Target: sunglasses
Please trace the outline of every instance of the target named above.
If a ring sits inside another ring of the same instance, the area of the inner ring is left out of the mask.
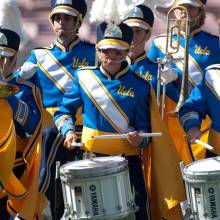
[[[124,50],[110,49],[98,49],[98,52],[100,52],[104,54],[112,53],[114,50],[114,54],[117,56],[123,56],[125,51]]]

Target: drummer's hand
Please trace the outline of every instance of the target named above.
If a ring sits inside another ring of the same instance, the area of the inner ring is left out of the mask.
[[[64,146],[69,150],[73,150],[75,148],[75,144],[77,139],[77,135],[74,133],[76,132],[70,131],[68,133],[67,131],[66,137],[64,141]]]
[[[200,138],[201,134],[201,132],[199,128],[197,127],[191,127],[193,128],[189,129],[187,133],[185,134],[187,134],[187,138],[190,143],[193,144],[195,143],[195,140]]]
[[[128,137],[127,138],[129,142],[132,146],[137,147],[141,144],[143,137],[140,136],[137,131],[133,131],[128,133]]]

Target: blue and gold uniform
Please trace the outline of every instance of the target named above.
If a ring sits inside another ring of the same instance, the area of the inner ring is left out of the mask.
[[[131,155],[135,155],[138,153],[135,148],[130,145],[127,140],[120,140],[122,139],[107,142],[93,139],[92,136],[95,135],[110,133],[126,133],[133,130],[148,132],[150,131],[149,111],[149,103],[150,85],[144,81],[143,81],[132,72],[127,65],[120,71],[113,78],[101,68],[96,68],[92,69],[88,68],[78,70],[77,75],[75,79],[73,88],[69,92],[65,94],[63,101],[59,110],[55,114],[54,119],[58,128],[64,136],[70,130],[75,130],[74,125],[76,120],[75,116],[77,109],[83,105],[83,114],[82,112],[84,128],[83,129],[82,140],[85,144],[85,149],[92,152],[101,153],[112,155],[120,154]]]
[[[191,35],[189,39],[189,80],[194,87],[198,82],[201,82],[204,72],[205,68],[210,65],[217,63],[219,63],[220,59],[220,54],[219,49],[217,46],[219,43],[218,37],[199,29],[194,31]],[[163,58],[165,55],[166,40],[166,36],[160,36],[154,39],[151,47],[148,53],[148,57],[154,62],[156,62],[158,58]],[[180,51],[172,56],[175,58],[179,58],[183,57],[183,50],[185,41],[183,35],[180,38]],[[179,61],[172,63],[177,71],[181,77],[182,76],[183,70],[183,62]],[[181,86],[181,80],[179,80],[178,86],[179,90]]]
[[[209,136],[209,144],[213,146],[216,154],[219,155],[220,153],[220,123],[219,125],[220,119],[220,114],[219,110],[220,104],[220,91],[219,87],[220,79],[220,65],[213,65],[208,67],[204,77],[203,81],[196,86],[180,110],[180,119],[184,129],[187,132],[190,128],[195,127],[200,128],[202,119],[205,119],[208,114],[211,120],[211,126]]]
[[[65,95],[58,111],[55,112],[54,119],[57,127],[61,134],[65,136],[67,141],[68,135],[73,135],[71,131],[75,131],[75,125],[76,119],[75,115],[79,107],[83,106],[82,112],[83,122],[82,142],[85,143],[84,150],[96,153],[96,156],[104,156],[122,154],[128,161],[128,166],[130,174],[131,185],[135,192],[135,203],[139,206],[139,210],[135,214],[137,220],[148,219],[147,204],[147,195],[146,188],[142,171],[141,158],[139,157],[140,149],[146,147],[149,143],[149,138],[143,139],[141,143],[136,147],[131,144],[127,139],[118,139],[104,140],[93,138],[94,135],[110,134],[115,133],[127,133],[131,131],[144,132],[151,132],[149,106],[150,88],[150,84],[138,77],[129,67],[128,63],[124,60],[126,57],[126,52],[129,48],[133,37],[133,32],[131,28],[122,22],[118,25],[111,23],[101,23],[97,28],[97,43],[96,45],[100,62],[98,66],[79,69],[76,73],[76,75],[73,87]],[[116,65],[118,70],[108,74],[107,68]],[[116,52],[121,54],[116,62]],[[104,56],[107,52],[108,56]]]
[[[150,83],[156,94],[157,90],[157,80],[158,68],[158,64],[156,63],[154,63],[148,58],[146,53],[145,53],[138,57],[137,57],[133,64],[131,61],[129,57],[127,59],[130,65],[131,70],[137,75]],[[174,84],[175,83],[170,82],[166,87],[166,95],[172,99],[173,100],[177,101],[179,96],[178,93],[178,92]],[[162,87],[160,90],[161,94],[162,92]]]
[[[39,184],[40,191],[45,194],[50,202],[51,211],[54,218],[61,218],[64,210],[62,196],[61,187],[57,204],[54,197],[55,185],[53,181],[55,178],[55,161],[60,161],[62,165],[68,161],[79,159],[78,154],[79,149],[71,153],[62,145],[63,141],[61,138],[56,139],[58,132],[54,124],[52,119],[54,111],[57,109],[62,99],[65,92],[73,86],[75,71],[81,67],[95,65],[96,55],[95,45],[81,40],[78,36],[78,31],[82,23],[87,10],[86,2],[83,0],[52,0],[49,15],[51,23],[55,30],[58,25],[62,30],[63,35],[59,35],[60,32],[55,32],[57,39],[53,44],[48,47],[38,48],[34,49],[23,67],[28,66],[33,67],[32,77],[29,80],[39,87],[42,96],[44,109],[43,116],[43,128],[44,126],[41,168],[40,173]],[[81,115],[79,110],[78,120],[80,120],[76,123],[81,125]],[[55,204],[59,209],[59,213],[55,211]],[[56,212],[57,216],[54,216]]]
[[[17,86],[19,88],[19,92],[13,96],[9,96],[7,99],[12,109],[15,126],[17,135],[21,137],[30,137],[34,132],[38,124],[41,117],[41,113],[37,104],[35,94],[34,96],[33,89],[36,94],[36,87],[31,83],[27,82],[24,80],[20,78],[14,78],[13,74],[11,74],[11,75],[7,77],[5,81],[9,84]]]
[[[47,109],[52,115],[54,111],[54,108],[59,107],[58,106],[62,99],[63,95],[68,89],[72,87],[74,78],[74,73],[77,68],[85,66],[94,65],[95,63],[95,49],[94,45],[80,40],[79,37],[70,44],[68,48],[66,48],[56,40],[51,46],[47,48],[40,48],[33,50],[31,55],[27,61],[33,64],[37,64],[37,71],[31,79],[32,82],[40,88],[42,96],[43,102],[43,107]],[[46,115],[45,122],[45,126],[50,122],[49,115]]]
[[[10,173],[10,177],[3,187],[4,191],[0,196],[5,197],[0,201],[4,204],[1,208],[1,216],[4,220],[9,218],[8,213],[5,213],[5,202],[7,199],[7,209],[11,216],[15,217],[18,213],[22,219],[35,219],[38,215],[38,198],[39,194],[38,187],[39,167],[41,154],[41,149],[40,144],[42,136],[41,135],[41,128],[42,124],[41,113],[42,106],[40,93],[36,86],[29,82],[27,82],[20,78],[15,78],[12,72],[15,66],[17,52],[20,44],[20,38],[16,32],[8,29],[0,29],[0,54],[1,58],[0,63],[2,80],[9,86],[19,88],[16,94],[7,97],[7,101],[11,109],[13,120],[16,130],[16,157],[12,152],[11,157],[13,157],[13,172]],[[8,164],[11,163],[11,158],[8,159],[4,165],[3,169],[7,170]],[[3,141],[10,141],[10,134],[7,139]],[[8,120],[4,121],[2,122],[9,122]],[[8,124],[4,126],[8,128]],[[11,134],[14,134],[12,129]]]
[[[191,90],[194,86],[202,80],[204,73],[206,67],[215,63],[219,63],[220,59],[220,54],[218,46],[219,44],[218,37],[201,30],[202,29],[198,28],[191,33],[189,40],[189,48],[188,71],[189,89]],[[179,122],[175,121],[170,117],[168,117],[167,120],[168,127],[170,131],[177,148],[181,155],[182,160],[188,163],[193,159],[199,159],[203,158],[205,153],[204,148],[202,148],[198,145],[195,144],[188,148],[189,146],[184,136],[184,132],[182,130],[179,126]],[[152,46],[147,56],[155,63],[157,58],[161,58],[165,56],[166,36],[163,35],[158,37],[153,40]],[[180,91],[182,80],[182,76],[184,68],[184,61],[177,61],[172,63],[173,66],[178,73],[179,76],[176,82],[177,91]],[[210,125],[210,120],[208,119],[203,121],[202,130],[203,134],[201,139],[206,142],[208,135],[208,129]],[[183,58],[185,41],[184,37],[180,35],[180,48],[179,52],[173,55],[174,58]],[[175,103],[166,104],[168,112],[172,110],[176,107]],[[173,125],[175,122],[177,129],[173,130]],[[184,152],[186,148],[188,149],[186,154],[181,152]],[[198,3],[205,4],[198,0]],[[196,3],[192,0],[192,4]],[[182,137],[177,139],[177,136]],[[180,3],[185,1],[179,1]],[[175,35],[173,39],[175,39]]]

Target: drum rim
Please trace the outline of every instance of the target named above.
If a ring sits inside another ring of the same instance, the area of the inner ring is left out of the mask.
[[[207,171],[206,169],[205,171],[199,170],[201,171],[195,170],[196,171],[189,170],[189,168],[196,164],[201,163],[203,163],[205,161],[209,161],[215,159],[217,160],[218,159],[220,165],[220,156],[216,156],[218,157],[209,158],[198,160],[186,165],[183,170],[184,175],[194,175],[198,174],[198,176],[201,175],[212,175],[212,174],[214,175],[219,174],[220,176],[220,168],[219,166],[219,170],[213,170],[215,171],[211,170]]]
[[[126,166],[119,168],[116,170],[111,169],[107,170],[102,170],[102,172],[99,172],[99,175],[97,175],[97,172],[93,173],[80,173],[74,174],[70,172],[59,173],[62,180],[67,181],[64,179],[68,178],[66,176],[70,177],[68,179],[68,180],[72,180],[76,181],[87,180],[87,181],[91,179],[98,179],[98,178],[110,176],[118,174],[125,172],[128,172],[128,168],[127,164]]]

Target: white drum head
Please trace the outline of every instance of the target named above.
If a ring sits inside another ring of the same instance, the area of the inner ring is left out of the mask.
[[[127,161],[125,158],[117,156],[110,156],[108,157],[99,157],[83,160],[71,162],[61,166],[60,171],[61,174],[70,173],[75,177],[73,178],[82,178],[99,176],[112,174],[113,173],[117,173],[127,168]]]
[[[185,177],[194,179],[192,178],[198,179],[196,178],[215,179],[220,179],[220,156],[216,157],[200,160],[194,162],[186,166],[185,167],[183,171]]]

